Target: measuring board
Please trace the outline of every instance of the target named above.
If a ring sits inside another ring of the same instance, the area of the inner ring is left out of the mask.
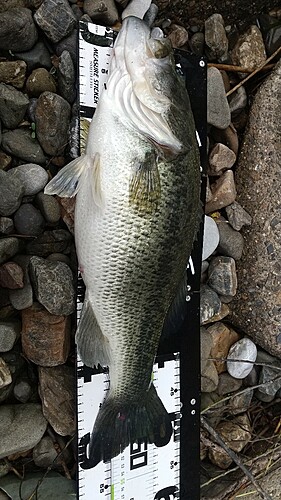
[[[106,463],[101,462],[92,469],[87,469],[84,463],[87,459],[87,448],[95,419],[109,386],[108,370],[103,368],[93,369],[85,366],[78,357],[77,364],[77,404],[78,428],[78,500],[171,500],[175,499],[188,500],[196,500],[200,499],[199,480],[199,428],[200,350],[199,295],[201,268],[201,253],[203,226],[195,244],[187,270],[188,284],[186,296],[186,309],[187,314],[184,324],[172,338],[166,338],[160,343],[159,352],[153,368],[153,382],[161,399],[171,418],[173,433],[169,443],[164,448],[147,443],[133,443],[118,456]],[[94,113],[100,95],[107,81],[111,54],[116,34],[112,29],[90,23],[80,22],[79,31],[79,81],[80,119],[90,120]],[[175,55],[178,71],[185,79],[190,98],[195,121],[203,171],[206,160],[206,65],[204,59],[176,51]],[[80,274],[78,280],[77,307],[77,321],[79,321],[84,298],[84,286]],[[204,201],[205,182],[202,174],[202,200]]]

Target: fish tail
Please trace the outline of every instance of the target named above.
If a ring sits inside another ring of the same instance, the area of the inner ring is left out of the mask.
[[[89,456],[80,464],[82,468],[87,469],[95,467],[101,461],[108,461],[123,452],[130,443],[146,441],[150,443],[154,443],[157,447],[164,446],[169,442],[172,434],[172,427],[171,420],[153,385],[152,384],[146,396],[139,404],[120,400],[109,394],[105,400],[98,414],[91,437],[89,447]]]

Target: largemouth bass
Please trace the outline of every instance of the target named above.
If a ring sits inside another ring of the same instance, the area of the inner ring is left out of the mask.
[[[199,215],[200,169],[194,122],[186,89],[176,71],[171,47],[167,39],[153,37],[153,32],[144,21],[135,17],[126,17],[115,42],[107,85],[101,96],[90,126],[85,154],[64,167],[45,189],[45,193],[71,197],[77,194],[75,213],[75,240],[79,265],[86,287],[85,299],[76,337],[79,354],[86,365],[93,367],[98,365],[109,366],[110,387],[95,422],[89,447],[89,458],[83,467],[93,467],[102,460],[107,461],[122,452],[130,443],[146,439],[157,446],[163,446],[169,442],[172,432],[171,420],[152,383],[152,370],[165,317],[184,275],[198,225]]]

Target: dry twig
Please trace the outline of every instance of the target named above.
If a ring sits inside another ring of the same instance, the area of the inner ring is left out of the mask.
[[[208,63],[208,67],[214,67],[220,70],[223,70],[232,72],[251,73],[252,73],[253,69],[245,68],[240,66],[228,64],[212,63]],[[267,71],[272,69],[275,65],[276,64],[267,64],[260,70],[263,71]]]

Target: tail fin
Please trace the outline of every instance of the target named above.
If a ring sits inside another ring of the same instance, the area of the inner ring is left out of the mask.
[[[105,462],[120,454],[131,443],[147,440],[149,443],[153,443],[158,447],[166,445],[170,440],[172,433],[172,427],[170,418],[153,385],[149,389],[146,397],[140,404],[123,402],[109,395],[104,402],[98,414],[91,437],[89,447],[89,456],[80,464],[82,468],[87,469],[95,467],[102,460]]]

